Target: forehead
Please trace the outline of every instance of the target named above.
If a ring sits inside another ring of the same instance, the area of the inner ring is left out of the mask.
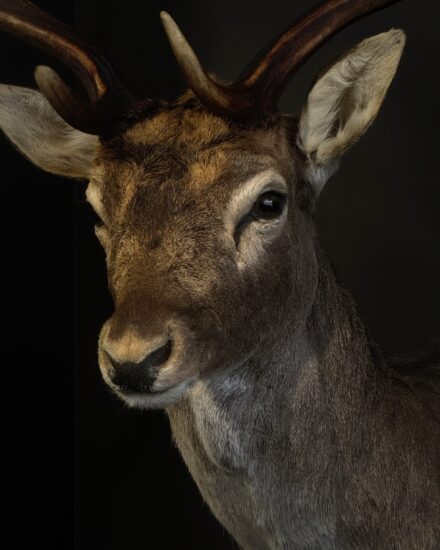
[[[178,195],[182,199],[202,195],[218,199],[220,195],[228,193],[242,181],[267,168],[274,168],[287,178],[286,172],[292,154],[288,140],[287,125],[284,120],[269,129],[247,129],[239,127],[205,111],[179,107],[158,112],[153,118],[139,122],[117,138],[102,143],[98,161],[99,168],[90,186],[105,187],[105,205],[113,210],[135,203],[142,203],[142,199],[155,191],[166,197]]]

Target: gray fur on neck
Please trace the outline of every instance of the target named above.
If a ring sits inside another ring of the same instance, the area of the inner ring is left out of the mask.
[[[318,548],[433,548],[440,539],[440,526],[434,519],[440,517],[439,441],[439,410],[433,401],[440,398],[436,385],[415,400],[412,394],[411,381],[399,380],[381,364],[368,340],[351,298],[338,284],[318,245],[319,280],[311,306],[302,326],[293,326],[294,311],[286,321],[283,334],[240,366],[197,383],[184,400],[168,409],[175,441],[204,498],[218,519],[245,549]]]

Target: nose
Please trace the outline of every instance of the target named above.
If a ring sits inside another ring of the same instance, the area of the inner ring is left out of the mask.
[[[126,393],[141,393],[150,392],[158,373],[158,368],[167,361],[171,353],[171,342],[169,339],[166,344],[156,349],[145,357],[139,362],[119,362],[114,359],[107,350],[105,352],[111,364],[108,374],[113,384]]]

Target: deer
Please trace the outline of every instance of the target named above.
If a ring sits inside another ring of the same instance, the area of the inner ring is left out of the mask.
[[[119,80],[107,60],[73,30],[25,0],[0,0],[0,29],[52,55],[74,74],[72,86],[49,66],[38,66],[34,74],[39,90],[2,84],[0,88],[0,127],[23,155],[43,170],[69,178],[89,180],[86,197],[101,220],[95,232],[106,253],[109,286],[115,311],[102,328],[97,347],[103,381],[129,406],[142,409],[164,408],[170,420],[174,440],[201,494],[215,516],[243,549],[438,549],[440,545],[440,350],[437,342],[417,354],[386,360],[371,340],[348,291],[343,288],[321,246],[315,223],[315,207],[325,183],[337,171],[341,158],[374,121],[398,67],[405,43],[405,32],[396,28],[362,40],[324,69],[315,80],[299,117],[280,112],[277,105],[286,85],[306,60],[335,34],[362,17],[392,4],[397,0],[324,0],[302,16],[255,58],[237,81],[228,84],[206,70],[171,16],[163,11],[161,19],[189,89],[172,102],[134,98]]]

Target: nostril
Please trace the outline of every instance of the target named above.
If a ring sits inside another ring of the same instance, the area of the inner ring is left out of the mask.
[[[105,353],[111,365],[107,372],[112,382],[122,390],[129,393],[139,393],[151,390],[157,376],[157,368],[168,360],[169,356],[171,355],[172,345],[169,339],[166,344],[155,350],[149,354],[142,360],[136,363],[132,362],[117,362],[106,350]]]
[[[113,360],[110,355],[106,352],[105,353],[111,364],[111,366],[107,369],[107,373],[110,379],[113,381],[116,376],[116,371],[115,367],[113,363]]]
[[[157,367],[161,365],[167,361],[171,353],[171,340],[167,340],[169,341],[163,346],[157,349],[145,357],[139,364],[139,366],[144,368]]]

